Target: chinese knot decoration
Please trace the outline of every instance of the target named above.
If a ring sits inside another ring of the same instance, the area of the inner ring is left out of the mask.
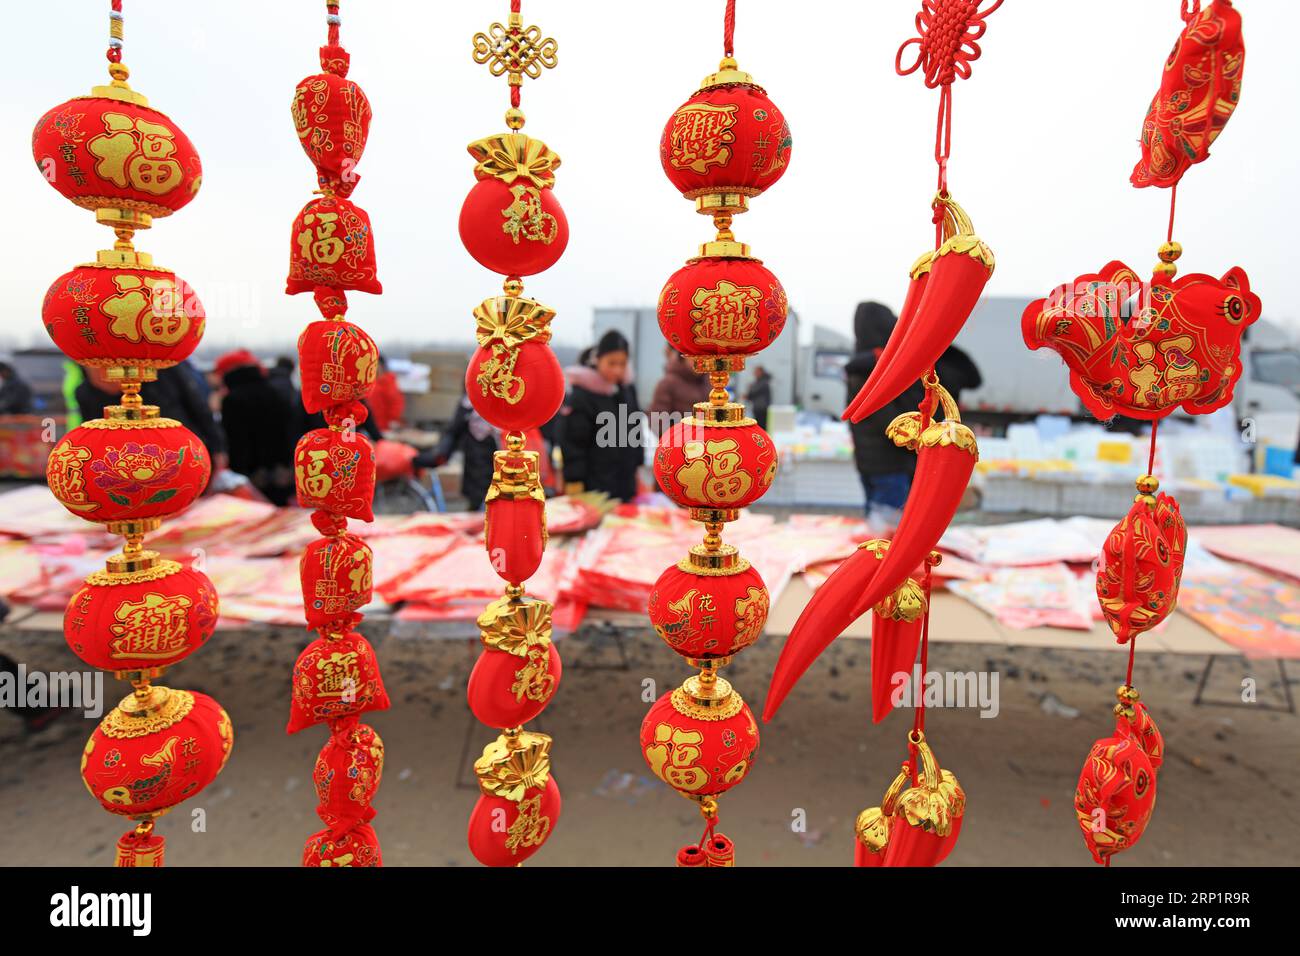
[[[1090,412],[1102,421],[1120,415],[1152,422],[1147,473],[1137,478],[1134,503],[1104,541],[1095,590],[1104,617],[1120,644],[1129,644],[1126,682],[1117,689],[1114,733],[1097,741],[1089,752],[1076,788],[1075,811],[1085,844],[1096,862],[1109,866],[1113,855],[1138,843],[1151,817],[1165,744],[1153,718],[1133,684],[1136,638],[1168,617],[1177,604],[1187,533],[1176,499],[1160,490],[1155,473],[1158,422],[1178,408],[1188,414],[1206,414],[1230,404],[1241,372],[1240,340],[1262,310],[1244,269],[1235,266],[1219,277],[1197,273],[1175,278],[1182,247],[1172,239],[1177,185],[1186,171],[1204,159],[1238,103],[1244,59],[1241,18],[1229,0],[1182,2],[1184,27],[1164,67],[1161,82],[1143,123],[1140,159],[1131,176],[1133,186],[1170,188],[1168,231],[1149,282],[1116,260],[1029,304],[1022,317],[1022,336],[1030,350],[1046,347],[1058,352],[1068,368],[1071,388]]]
[[[792,688],[826,647],[860,615],[871,613],[871,674],[873,721],[884,720],[894,707],[890,693],[901,677],[910,681],[918,661],[922,679],[928,672],[928,645],[933,569],[942,559],[935,547],[958,508],[979,456],[975,435],[961,420],[957,405],[938,379],[934,366],[966,322],[995,266],[993,252],[975,233],[970,219],[948,192],[952,84],[970,76],[986,26],[984,19],[1001,5],[997,0],[983,10],[968,0],[925,0],[915,22],[919,35],[900,46],[894,65],[900,76],[922,70],[927,88],[940,88],[935,153],[939,187],[932,201],[935,247],[920,256],[910,270],[910,283],[895,327],[861,391],[849,403],[842,417],[857,422],[881,410],[920,379],[925,389],[918,411],[897,415],[885,430],[893,444],[917,453],[917,462],[910,491],[893,537],[864,541],[816,592],[794,626],[774,670],[763,718],[773,718]],[[908,757],[878,806],[862,811],[855,825],[855,866],[936,866],[953,850],[964,816],[965,794],[952,772],[940,766],[926,736],[924,697],[918,700],[907,741]],[[904,69],[903,54],[915,44],[917,62]]]
[[[732,219],[785,173],[791,156],[792,136],[783,113],[733,58],[734,1],[726,4],[723,57],[718,69],[669,118],[660,141],[660,162],[670,182],[715,224],[716,238],[701,245],[699,254],[670,276],[659,297],[658,320],[664,338],[713,384],[708,401],[695,404],[693,413],[662,434],[652,463],[659,487],[705,529],[703,541],[661,574],[651,591],[647,611],[659,638],[700,672],[656,700],[641,725],[640,746],[650,769],[674,790],[697,803],[706,825],[702,837],[677,852],[677,866],[734,866],[734,844],[717,829],[719,796],[743,780],[752,767],[759,744],[758,723],[740,694],[717,672],[763,633],[770,608],[770,592],[756,569],[721,537],[724,526],[769,490],[779,461],[773,439],[727,395],[730,376],[779,336],[788,315],[787,295],[779,280],[731,231]]]
[[[143,539],[167,517],[184,510],[207,487],[211,466],[206,446],[178,421],[161,417],[159,407],[142,404],[141,385],[192,354],[204,330],[204,310],[192,288],[132,244],[135,232],[182,208],[196,195],[202,177],[198,153],[179,127],[127,84],[129,72],[121,60],[123,23],[120,0],[113,0],[110,16],[109,83],[52,108],[38,121],[31,140],[37,169],[60,193],[115,232],[114,246],[55,280],[45,296],[41,315],[52,340],[74,363],[98,370],[121,390],[121,403],[107,406],[103,415],[67,432],[51,451],[46,472],[51,493],[71,512],[125,538],[122,550],[86,578],[65,609],[64,632],[69,647],[85,662],[130,682],[134,690],[105,716],[84,747],[80,775],[91,794],[107,811],[137,822],[116,844],[116,866],[163,866],[165,838],[154,832],[155,820],[211,783],[224,767],[233,746],[233,725],[224,710],[209,696],[151,683],[199,648],[212,636],[218,616],[218,598],[212,583],[198,568],[184,566],[144,547]]]
[[[292,116],[300,144],[317,171],[318,193],[293,219],[286,295],[310,291],[322,318],[307,325],[298,340],[303,402],[308,413],[322,412],[328,426],[302,434],[295,448],[294,469],[298,504],[313,510],[312,523],[321,536],[302,552],[300,570],[306,628],[319,634],[299,655],[293,669],[288,734],[325,722],[330,734],[316,761],[313,775],[322,829],[306,839],[302,866],[382,866],[381,846],[371,822],[376,814],[372,805],[383,771],[384,745],[374,729],[359,719],[365,713],[390,706],[374,649],[356,629],[372,596],[372,552],[365,542],[348,531],[348,518],[371,522],[376,459],[372,445],[356,428],[369,414],[363,402],[375,383],[379,349],[366,331],[346,319],[348,290],[379,294],[373,235],[367,213],[349,199],[360,177],[354,170],[365,148],[372,113],[366,94],[348,76],[350,56],[340,44],[339,3],[327,0],[327,43],[319,51],[321,71],[298,82],[292,102]]]
[[[534,25],[524,27],[519,0],[512,1],[507,24],[496,23],[473,39],[473,59],[508,81],[511,102],[504,119],[508,130],[469,143],[475,181],[460,211],[459,232],[465,248],[480,265],[504,277],[502,295],[486,299],[473,310],[478,347],[469,363],[465,383],[469,401],[482,418],[503,433],[505,448],[494,453],[492,480],[485,499],[485,546],[494,570],[505,583],[503,596],[489,604],[477,620],[483,648],[467,683],[468,704],[477,721],[501,731],[473,764],[481,793],[468,821],[467,840],[475,859],[487,866],[517,866],[540,849],[560,820],[561,795],[550,767],[551,737],[523,729],[552,701],[561,677],[561,662],[552,638],[552,604],[526,595],[525,583],[539,568],[547,542],[541,453],[526,449],[528,437],[558,412],[566,390],[562,370],[549,345],[554,310],[524,295],[522,277],[544,272],[559,259],[568,242],[568,222],[553,190],[561,158],[544,143],[521,132],[526,120],[520,107],[523,78],[535,79],[557,63],[557,44]]]

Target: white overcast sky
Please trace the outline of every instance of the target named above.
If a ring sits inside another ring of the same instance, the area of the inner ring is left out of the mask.
[[[1142,119],[1180,24],[1177,0],[1009,0],[992,16],[972,78],[956,84],[950,187],[998,258],[989,293],[1034,295],[1116,257],[1145,269],[1164,237],[1168,192],[1129,186]],[[735,226],[777,275],[805,320],[849,330],[854,303],[866,297],[900,305],[910,264],[931,242],[932,147],[937,92],[893,73],[895,50],[911,33],[919,0],[739,0],[736,55],[786,113],[795,139],[790,170]],[[290,221],[314,188],[313,170],[296,141],[288,107],[295,82],[314,71],[325,30],[322,0],[126,1],[126,56],[133,85],[188,132],[203,157],[204,183],[194,203],[141,236],[138,245],[189,280],[209,307],[207,343],[288,350],[315,312],[309,296],[283,296]],[[555,337],[577,345],[588,341],[594,305],[652,305],[664,280],[711,231],[660,171],[656,146],[664,120],[718,63],[723,0],[524,0],[524,18],[559,40],[560,65],[523,89],[528,133],[546,141],[563,159],[556,190],[572,226],[568,251],[554,268],[527,281],[527,292],[559,310]],[[351,316],[383,341],[470,340],[472,306],[499,289],[499,280],[470,259],[456,235],[459,206],[473,182],[467,142],[504,129],[507,85],[471,61],[470,37],[509,10],[506,0],[418,2],[343,0],[343,41],[376,113],[353,199],[369,212],[375,231],[383,296],[353,293]],[[1221,272],[1244,265],[1269,317],[1300,332],[1296,183],[1299,5],[1288,0],[1241,0],[1247,48],[1243,101],[1207,161],[1185,175],[1177,207],[1183,271]],[[9,186],[0,295],[0,345],[45,344],[38,309],[48,283],[110,242],[111,234],[43,183],[30,156],[29,131],[45,109],[104,82],[108,0],[7,4],[0,177]],[[1019,347],[1019,331],[1008,328],[1008,347]]]

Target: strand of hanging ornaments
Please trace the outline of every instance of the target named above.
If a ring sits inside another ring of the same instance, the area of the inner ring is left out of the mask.
[[[824,649],[856,618],[870,612],[873,721],[882,722],[892,711],[891,690],[900,677],[910,680],[918,658],[922,677],[928,673],[932,571],[941,561],[936,545],[957,510],[978,459],[977,441],[935,371],[935,364],[965,324],[994,268],[994,257],[948,189],[953,83],[971,76],[971,63],[982,54],[978,41],[986,30],[985,19],[1002,4],[997,0],[981,10],[970,0],[925,0],[914,22],[918,34],[901,45],[894,64],[899,76],[921,71],[927,88],[939,90],[934,156],[937,167],[937,189],[931,203],[935,247],[920,256],[910,270],[910,284],[897,322],[866,383],[842,415],[855,423],[883,409],[920,379],[925,393],[917,411],[896,416],[885,431],[894,444],[917,453],[916,474],[893,537],[868,540],[821,585],[796,622],[774,669],[763,719],[772,720],[795,684]],[[940,766],[926,736],[924,696],[917,700],[907,743],[907,757],[879,805],[863,811],[856,820],[855,865],[862,866],[934,866],[953,851],[964,817],[965,795],[953,772]],[[903,59],[914,45],[917,56],[912,66],[903,67]]]
[[[297,339],[302,401],[307,413],[321,413],[328,425],[305,432],[297,443],[293,462],[298,505],[312,510],[312,522],[321,537],[307,546],[299,561],[306,627],[319,635],[300,653],[293,668],[289,734],[324,722],[330,733],[313,767],[317,813],[325,827],[305,840],[302,866],[382,866],[381,844],[371,822],[376,814],[372,804],[383,773],[384,747],[379,735],[359,718],[366,712],[388,709],[389,703],[374,649],[358,629],[362,609],[372,598],[372,552],[363,540],[349,530],[349,520],[371,522],[375,477],[375,448],[357,429],[369,413],[363,402],[375,383],[379,352],[374,340],[348,318],[347,290],[381,294],[369,216],[349,199],[360,178],[355,170],[367,142],[372,114],[366,94],[349,76],[350,56],[340,43],[339,2],[326,0],[327,43],[319,49],[320,72],[298,82],[290,108],[299,143],[317,170],[317,195],[297,214],[292,225],[286,294],[311,293],[322,318],[309,323]]]
[[[1128,674],[1116,693],[1114,733],[1095,741],[1082,770],[1075,793],[1076,818],[1093,861],[1109,866],[1114,855],[1137,844],[1149,822],[1155,803],[1157,774],[1163,760],[1165,741],[1134,684],[1136,637],[1163,622],[1176,606],[1188,534],[1176,498],[1160,489],[1156,474],[1158,422],[1178,408],[1188,415],[1208,414],[1229,405],[1242,370],[1240,347],[1243,332],[1261,315],[1261,302],[1242,267],[1233,267],[1220,277],[1195,273],[1176,278],[1183,247],[1173,239],[1178,185],[1186,171],[1205,160],[1239,101],[1244,60],[1241,18],[1229,0],[1181,2],[1183,27],[1163,68],[1160,84],[1142,125],[1140,158],[1130,178],[1132,186],[1170,189],[1167,235],[1149,281],[1120,261],[1113,261],[1029,304],[1022,316],[1022,338],[1029,349],[1050,348],[1060,355],[1068,369],[1070,386],[1090,413],[1102,421],[1119,415],[1151,423],[1147,473],[1137,478],[1134,503],[1104,541],[1095,586],[1100,607],[1119,644],[1129,644]]]
[[[548,344],[555,310],[524,295],[523,278],[545,271],[558,261],[568,242],[568,223],[553,190],[560,157],[542,141],[521,132],[527,120],[520,106],[524,78],[534,79],[557,64],[557,44],[534,25],[524,26],[519,0],[512,0],[506,24],[497,22],[473,37],[473,61],[507,79],[510,105],[505,114],[506,131],[469,143],[476,181],[462,205],[458,232],[467,251],[482,266],[504,277],[502,294],[484,300],[473,311],[478,346],[466,371],[465,388],[474,410],[501,433],[503,448],[494,453],[492,479],[485,498],[484,543],[493,569],[505,583],[503,596],[489,604],[477,620],[483,648],[467,683],[467,702],[477,721],[501,731],[473,764],[480,794],[467,824],[468,848],[486,866],[518,866],[540,849],[559,822],[562,796],[550,765],[551,737],[525,728],[554,698],[561,676],[561,662],[552,638],[552,604],[526,594],[526,583],[542,565],[547,539],[540,428],[558,412],[566,390],[561,366]]]
[[[125,538],[122,550],[86,578],[65,609],[64,632],[69,648],[88,664],[129,682],[134,689],[98,725],[81,754],[81,777],[103,809],[137,823],[116,844],[115,866],[162,867],[166,839],[154,831],[156,820],[209,785],[224,767],[233,748],[233,726],[222,706],[205,694],[155,685],[151,682],[204,645],[214,632],[219,610],[218,594],[197,560],[189,567],[144,547],[144,538],[167,518],[185,510],[208,485],[212,465],[205,445],[179,421],[161,416],[159,406],[144,403],[141,389],[192,354],[203,335],[205,312],[192,287],[133,245],[135,234],[187,205],[197,194],[203,176],[198,153],[181,128],[130,86],[122,57],[124,26],[121,0],[112,0],[110,14],[109,83],[52,108],[38,121],[32,136],[33,157],[41,174],[58,192],[115,232],[114,246],[55,280],[42,301],[42,322],[57,347],[101,388],[120,388],[120,401],[66,434],[51,450],[46,469],[50,491],[70,512]]]
[[[763,633],[770,606],[770,594],[758,571],[723,539],[723,528],[772,487],[778,464],[776,448],[767,432],[726,391],[731,375],[779,336],[788,315],[787,294],[778,279],[732,232],[733,218],[784,175],[791,157],[792,137],[784,115],[734,58],[735,1],[725,5],[722,61],[670,118],[660,140],[660,162],[670,182],[704,215],[711,217],[716,233],[662,288],[657,308],[660,330],[669,343],[712,381],[709,400],[695,405],[693,413],[662,435],[653,460],[658,486],[704,528],[703,540],[657,579],[648,602],[648,615],[659,637],[698,672],[658,699],[644,718],[640,734],[641,750],[652,772],[698,806],[705,823],[701,839],[678,850],[678,867],[734,866],[735,846],[718,828],[718,798],[747,777],[759,745],[758,723],[738,691],[717,672]]]

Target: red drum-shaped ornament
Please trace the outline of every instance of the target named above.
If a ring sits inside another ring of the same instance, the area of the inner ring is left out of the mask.
[[[682,507],[713,509],[738,509],[750,505],[766,493],[775,478],[778,462],[777,451],[769,435],[752,419],[739,417],[739,406],[731,405],[726,409],[737,413],[732,421],[707,421],[700,417],[703,405],[696,405],[696,416],[688,417],[663,434],[655,455],[653,467],[659,486],[669,498]]]
[[[291,734],[319,722],[388,708],[390,704],[379,669],[376,656],[369,642],[359,633],[351,632],[339,637],[322,637],[312,641],[301,653],[294,664],[291,712],[286,732]]]
[[[756,197],[782,177],[789,163],[792,141],[789,124],[761,87],[753,85],[751,76],[735,70],[731,68],[706,78],[705,87],[688,99],[668,121],[661,136],[660,157],[665,174],[685,198],[692,199],[709,194],[733,194]]]
[[[1117,414],[1145,420],[1161,419],[1180,406],[1189,414],[1207,414],[1230,403],[1242,369],[1240,345],[1243,332],[1261,315],[1261,299],[1251,291],[1248,276],[1236,266],[1219,278],[1192,273],[1171,280],[1158,275],[1145,285],[1135,271],[1115,260],[1096,273],[1083,275],[1028,305],[1022,316],[1022,336],[1031,350],[1047,347],[1059,353],[1070,371],[1070,387],[1094,416],[1105,421]]]
[[[375,456],[373,447],[367,438],[352,429],[319,428],[306,432],[298,442],[295,451],[295,476],[298,504],[303,507],[324,510],[365,521],[373,521],[372,505],[375,480]]]
[[[1131,181],[1135,187],[1176,185],[1189,167],[1208,158],[1210,146],[1225,127],[1239,101],[1244,63],[1244,47],[1241,17],[1229,0],[1212,0],[1188,20],[1164,65],[1160,86],[1151,103],[1143,123],[1141,139],[1142,156],[1132,172]]]
[[[1140,494],[1126,516],[1110,532],[1103,547],[1101,568],[1096,577],[1096,588],[1099,604],[1119,644],[1125,643],[1163,621],[1176,605],[1184,560],[1187,532],[1176,499],[1164,493],[1154,497],[1155,479],[1147,476],[1138,480]]]
[[[500,728],[517,727],[531,720],[544,709],[557,691],[562,673],[560,657],[552,641],[551,604],[542,601],[502,598],[489,604],[477,620],[484,649],[471,673],[467,688],[469,707],[481,724]]]
[[[188,657],[209,639],[215,628],[219,611],[217,591],[203,573],[147,552],[141,557],[145,566],[135,571],[101,571],[90,574],[69,602],[64,619],[64,636],[69,646],[87,665],[113,672],[142,671],[170,666]]]
[[[205,312],[192,287],[164,268],[115,268],[82,264],[56,279],[47,292],[42,307],[42,322],[55,345],[74,362],[83,366],[102,367],[162,368],[177,364],[192,355],[204,332]]]
[[[1127,736],[1115,736],[1097,740],[1090,751],[1077,784],[1075,799],[1076,816],[1086,844],[1096,863],[1105,863],[1111,856],[1136,844],[1150,819],[1156,796],[1156,776],[1149,759],[1137,741]]]
[[[290,244],[290,265],[285,294],[312,292],[319,286],[377,294],[383,293],[378,280],[374,239],[368,214],[349,200],[333,195],[326,195],[309,201],[294,220]]]
[[[227,714],[216,701],[202,693],[155,687],[150,692],[148,711],[142,713],[140,704],[132,694],[106,715],[84,746],[80,773],[89,791],[109,813],[133,817],[159,813],[191,798],[212,782],[225,765],[233,745],[233,727]]]
[[[168,116],[147,106],[147,100],[118,81],[109,87],[96,87],[91,96],[72,99],[51,109],[38,122],[32,134],[33,157],[40,172],[53,187],[75,204],[90,210],[113,209],[129,214],[166,217],[194,199],[203,178],[199,155],[188,138]]]
[[[489,866],[511,866],[521,863],[539,849],[558,823],[562,807],[560,791],[550,771],[549,749],[552,740],[545,734],[521,731],[514,734],[503,734],[487,745],[474,767],[481,794],[470,816],[467,833],[469,848],[479,862]]]
[[[753,644],[763,632],[770,607],[770,595],[759,573],[747,561],[739,560],[728,568],[708,571],[698,568],[688,558],[665,570],[653,586],[648,603],[648,614],[655,631],[668,646],[681,656],[692,660],[727,657]]]
[[[467,148],[476,161],[474,173],[477,181],[466,198],[459,217],[459,232],[466,250],[483,266],[502,275],[519,277],[540,273],[558,261],[567,245],[569,230],[565,215],[552,190],[560,158],[542,142],[520,133],[506,133],[476,141]]]
[[[198,438],[176,420],[156,417],[140,419],[95,418],[68,432],[52,449],[47,464],[47,480],[52,493],[71,512],[91,521],[109,523],[164,517],[185,510],[205,488],[211,475],[208,453]]]
[[[313,414],[328,407],[350,401],[360,401],[370,393],[376,380],[379,354],[376,343],[362,328],[344,320],[323,320],[310,323],[299,336],[298,347],[302,402],[307,412]]]
[[[511,584],[518,585],[530,578],[540,565],[548,538],[545,511],[545,496],[540,477],[540,458],[537,452],[518,452],[507,450],[494,453],[494,470],[492,482],[485,499],[485,545],[494,570],[504,580]]]
[[[370,547],[355,535],[345,533],[316,540],[305,548],[300,559],[300,576],[307,627],[314,630],[341,630],[355,625],[361,617],[356,612],[372,600],[373,556]]]
[[[753,354],[767,347],[781,332],[789,312],[786,292],[775,276],[756,259],[704,257],[689,262],[671,276],[661,291],[657,309],[660,331],[677,351],[688,356]]]
[[[291,108],[300,143],[317,170],[320,184],[340,196],[348,196],[359,179],[355,167],[365,149],[372,113],[368,98],[356,83],[346,79],[346,63],[337,68],[327,63],[322,49],[322,68],[330,71],[310,76],[297,83]]]
[[[541,426],[553,417],[563,402],[565,383],[563,372],[553,352],[546,346],[551,334],[549,324],[556,312],[534,300],[513,296],[502,296],[485,300],[474,310],[478,348],[472,357],[466,373],[465,385],[471,404],[487,422],[504,431],[524,431]]]
[[[382,740],[372,727],[358,723],[356,718],[344,718],[331,727],[331,734],[318,756],[313,775],[318,801],[317,813],[332,835],[338,838],[360,824],[369,823],[375,815],[371,802],[379,786],[383,771],[384,747]]]
[[[356,827],[339,836],[334,836],[328,828],[314,834],[306,841],[301,866],[306,867],[377,867],[382,865],[381,847],[375,830],[367,823]]]
[[[683,795],[691,797],[715,796],[738,784],[748,773],[759,745],[758,728],[749,707],[733,689],[720,707],[703,707],[682,687],[664,694],[652,707],[643,721],[640,738],[643,755],[654,774]],[[688,686],[698,678],[688,678]]]

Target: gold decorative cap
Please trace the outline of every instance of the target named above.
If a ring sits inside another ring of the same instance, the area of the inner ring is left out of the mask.
[[[738,84],[755,85],[752,75],[739,70],[737,62],[734,58],[727,56],[720,61],[718,71],[705,77],[701,83],[700,88],[702,90],[718,86]]]
[[[485,747],[481,756],[473,765],[482,793],[518,802],[525,798],[526,791],[545,787],[549,779],[549,750],[552,740],[547,734],[521,731],[513,732],[507,731]]]

